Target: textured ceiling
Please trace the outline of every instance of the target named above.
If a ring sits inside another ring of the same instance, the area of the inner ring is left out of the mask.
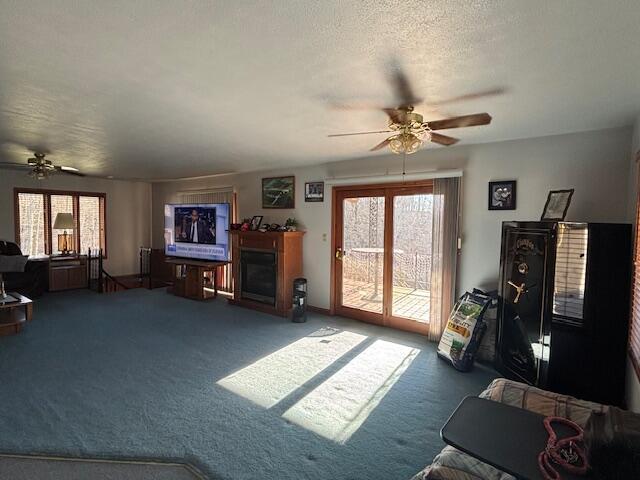
[[[100,1],[0,0],[0,161],[21,161],[26,158],[20,146],[48,150],[51,159],[96,175],[152,179],[186,177],[281,166],[292,166],[364,156],[382,136],[326,138],[331,133],[379,129],[387,124],[384,113],[373,111],[343,111],[329,108],[330,102],[353,101],[395,104],[388,80],[390,58],[400,61],[416,92],[429,102],[494,88],[505,88],[503,95],[446,105],[439,110],[426,106],[417,108],[427,119],[486,111],[495,118],[491,126],[460,129],[454,134],[467,144],[628,125],[640,111],[640,3],[634,0],[492,1],[351,1],[188,1],[172,0]]]

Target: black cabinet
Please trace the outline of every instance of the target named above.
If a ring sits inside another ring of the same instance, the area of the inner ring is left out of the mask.
[[[499,294],[501,298],[498,316],[497,367],[505,376],[550,390],[604,403],[619,405],[623,404],[627,345],[632,245],[631,225],[626,224],[573,223],[559,222],[503,222]]]

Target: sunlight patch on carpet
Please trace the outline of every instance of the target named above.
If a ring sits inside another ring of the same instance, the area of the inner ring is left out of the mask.
[[[329,328],[323,328],[306,337],[300,339],[293,343],[218,381],[217,384],[265,408],[271,408],[306,382],[314,377],[367,338],[363,335]]]
[[[292,422],[338,443],[346,443],[359,428],[417,356],[420,350],[391,342],[381,340],[377,340],[340,370],[311,392],[283,414],[284,418]]]

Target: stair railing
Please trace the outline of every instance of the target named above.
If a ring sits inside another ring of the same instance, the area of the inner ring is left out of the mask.
[[[104,269],[103,262],[103,252],[101,248],[97,250],[88,249],[87,258],[87,288],[97,291],[99,293],[106,293],[129,289],[130,288],[111,275]]]

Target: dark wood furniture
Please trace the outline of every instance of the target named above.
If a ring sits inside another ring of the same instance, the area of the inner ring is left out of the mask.
[[[20,272],[8,272],[3,273],[6,290],[15,291],[30,298],[38,298],[48,287],[48,263],[49,259],[46,257],[30,258],[25,265],[24,271]],[[17,243],[0,240],[0,255],[6,255],[10,256],[23,254]]]
[[[175,274],[173,284],[173,286],[168,289],[175,295],[197,300],[204,300],[216,297],[218,292],[217,277],[216,273],[218,269],[223,267],[229,263],[224,261],[206,261],[167,257],[164,262],[174,267]]]
[[[166,257],[164,249],[152,249],[150,255],[149,275],[150,277],[149,284],[150,282],[150,288],[154,288],[172,285],[174,279],[175,269],[174,265],[165,262]]]
[[[9,301],[3,300],[0,296],[0,336],[16,334],[22,330],[24,323],[32,320],[33,310],[33,305],[30,299],[16,292],[10,292],[8,300],[15,299],[19,301]]]
[[[303,238],[305,231],[288,232],[231,231],[233,282],[234,286],[233,297],[228,301],[232,304],[255,309],[264,312],[285,317],[289,316],[292,308],[292,297],[293,279],[303,276]],[[268,281],[271,285],[272,294],[259,294],[249,285],[249,281],[254,281],[259,274],[257,265],[253,268],[246,263],[261,255],[273,258],[273,280]]]
[[[481,461],[523,480],[542,480],[537,461],[538,454],[545,448],[548,436],[543,424],[544,416],[524,409],[477,397],[465,397],[441,430],[441,438],[448,444]],[[563,425],[553,425],[560,436],[574,433],[569,428]],[[572,476],[559,468],[563,479],[570,480],[582,479],[587,480],[588,476]]]
[[[497,350],[496,367],[507,377],[543,388],[597,402],[622,406],[624,395],[629,309],[632,243],[631,225],[625,224],[572,223],[558,222],[504,222],[503,227],[499,292],[501,299],[498,315]]]
[[[68,255],[66,256],[51,256],[49,260],[49,291],[57,291],[73,289],[86,288],[88,284],[87,275],[87,255]]]

